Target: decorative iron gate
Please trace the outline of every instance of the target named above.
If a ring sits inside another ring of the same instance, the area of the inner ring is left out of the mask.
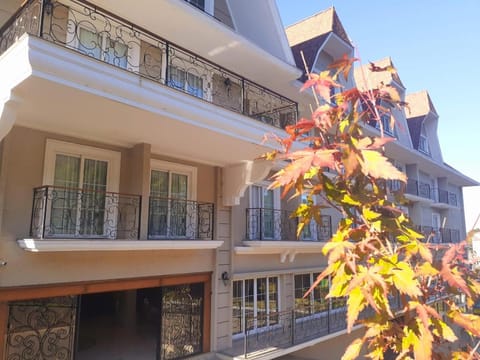
[[[202,334],[203,322],[203,283],[166,287],[162,288],[161,338],[160,360],[177,359],[202,352],[202,342],[203,338]]]
[[[6,344],[6,360],[73,360],[73,354],[77,308],[77,296],[71,296],[23,301],[17,301],[9,304],[9,313]]]

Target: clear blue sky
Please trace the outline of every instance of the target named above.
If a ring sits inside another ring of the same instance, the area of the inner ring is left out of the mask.
[[[399,75],[408,92],[416,92],[424,89],[428,90],[439,116],[439,137],[444,161],[474,179],[480,182],[480,4],[480,0],[436,0],[330,0],[276,0],[284,25],[287,26],[333,5],[345,29],[357,48],[362,62],[373,61],[390,55],[395,65]],[[476,217],[480,212],[480,187],[464,191],[466,212],[467,228],[471,227]]]

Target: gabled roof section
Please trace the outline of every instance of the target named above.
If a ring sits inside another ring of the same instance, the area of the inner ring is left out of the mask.
[[[318,37],[318,36],[332,32],[338,36],[348,44],[352,46],[351,42],[333,6],[325,10],[300,21],[287,27],[286,32],[289,43],[292,47],[296,45]]]
[[[438,114],[428,93],[426,90],[422,90],[422,91],[414,93],[408,94],[406,96],[406,102],[408,103],[410,111],[408,113],[408,118],[411,118],[423,115],[427,115],[430,111],[438,118]]]
[[[336,34],[348,47],[354,48],[336,12],[334,7],[329,8],[287,27],[286,32],[287,38],[292,50],[296,65],[301,69],[305,68],[301,54],[303,54],[307,65],[310,71],[313,66],[319,50],[331,34]],[[306,78],[305,73],[300,80],[304,81]]]
[[[393,82],[397,84],[400,88],[406,89],[401,80],[391,58],[392,57],[386,57],[379,60],[370,62],[376,66],[380,68],[387,68],[394,69],[391,71],[376,71],[374,72],[370,70],[371,64],[364,64],[355,68],[355,78],[357,82],[359,88],[366,90],[367,89],[374,88],[378,87],[380,83],[389,84]],[[364,77],[366,78],[367,84],[365,84]]]

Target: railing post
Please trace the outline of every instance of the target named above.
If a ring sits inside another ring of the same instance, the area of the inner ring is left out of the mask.
[[[291,312],[291,342],[293,346],[295,343],[295,309],[292,309]]]
[[[169,42],[165,42],[165,64],[166,62],[165,71],[165,85],[170,86],[169,83],[169,61],[170,53],[169,55],[170,50],[170,46]]]
[[[138,221],[137,236],[137,240],[141,239],[140,238],[140,236],[142,217],[142,202],[143,196],[141,195],[139,195],[138,209]],[[148,237],[148,234],[147,235]]]
[[[41,39],[43,36],[43,31],[45,16],[45,11],[46,5],[51,6],[50,1],[52,0],[40,0],[41,5],[40,14],[40,20],[38,32],[37,36],[38,35]]]
[[[241,94],[242,98],[241,105],[242,103],[241,113],[245,115],[247,115],[245,109],[246,111],[246,100],[247,102],[246,95],[245,80],[243,77],[241,80],[242,93]]]
[[[249,330],[245,329],[244,342],[244,358],[247,358],[248,354],[247,351],[248,345],[247,347],[248,331]],[[247,321],[245,321],[245,325],[247,325]]]
[[[49,187],[47,186],[45,187],[44,198],[44,205],[42,215],[42,239],[46,238],[45,237],[46,220],[47,216],[48,198]]]

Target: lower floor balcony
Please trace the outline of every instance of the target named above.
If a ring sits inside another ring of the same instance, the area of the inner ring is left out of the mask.
[[[66,249],[71,248],[72,244],[81,244],[79,247],[94,243],[98,250],[129,250],[130,245],[137,249],[141,248],[140,243],[144,243],[146,249],[154,249],[153,243],[161,248],[172,242],[174,248],[182,248],[186,243],[188,247],[197,248],[206,243],[206,248],[215,248],[218,242],[213,240],[214,234],[214,204],[194,201],[178,198],[150,197],[148,201],[148,214],[142,215],[142,197],[138,195],[116,193],[95,189],[82,189],[53,186],[42,186],[34,189],[30,233],[31,239],[25,239],[20,245],[28,250],[28,243],[47,244],[64,244]],[[105,249],[97,247],[102,243]]]
[[[273,313],[262,313],[255,316],[249,316],[245,317],[245,323],[246,331],[242,334],[234,335],[233,345],[231,349],[224,354],[235,358],[255,358],[270,352],[285,350],[294,346],[320,338],[324,336],[346,330],[346,308],[343,306],[338,308],[324,309],[307,309],[305,308]]]

